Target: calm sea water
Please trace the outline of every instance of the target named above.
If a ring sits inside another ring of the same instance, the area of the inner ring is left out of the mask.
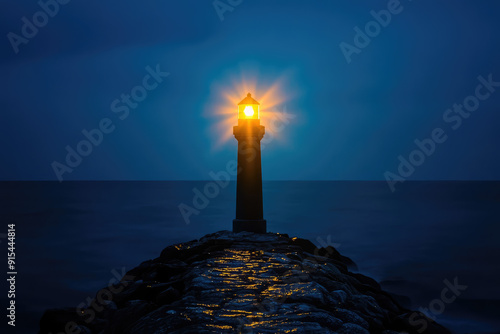
[[[500,333],[500,260],[500,182],[406,182],[393,194],[384,182],[264,182],[264,208],[269,230],[309,239],[320,246],[331,244],[358,264],[359,271],[376,279],[389,291],[410,297],[412,308],[427,307],[440,297],[446,279],[468,286],[455,302],[447,304],[442,314],[436,316],[437,320],[457,333]],[[43,309],[79,305],[114,277],[113,270],[129,270],[145,260],[157,257],[166,245],[188,241],[219,230],[230,229],[235,211],[235,183],[230,183],[186,224],[178,208],[179,204],[193,205],[194,189],[203,190],[206,182],[0,182],[1,250],[6,253],[5,235],[8,223],[15,222],[17,227],[17,327],[17,333],[36,333]],[[1,292],[3,309],[7,302],[6,293]]]

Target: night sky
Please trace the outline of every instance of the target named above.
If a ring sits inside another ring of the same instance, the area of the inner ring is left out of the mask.
[[[36,1],[1,1],[0,15],[2,42],[0,47],[2,88],[0,94],[2,112],[0,138],[3,148],[0,178],[4,180],[58,180],[54,166],[66,166],[61,178],[65,180],[192,180],[209,179],[209,173],[224,170],[228,161],[235,159],[237,143],[230,133],[232,125],[236,125],[237,105],[232,115],[230,99],[243,99],[248,89],[263,104],[262,122],[269,130],[262,153],[263,180],[384,180],[388,172],[413,180],[500,180],[499,126],[500,122],[500,1],[435,1],[431,0],[369,1],[222,0],[215,3],[211,0],[88,1],[76,0],[48,8],[54,17],[35,14],[42,9]],[[66,161],[67,147],[76,150],[79,142],[87,139],[83,133],[100,127],[103,133],[93,138],[97,145],[79,147],[87,155],[71,162],[71,169]],[[399,174],[400,157],[417,165],[407,176]],[[417,148],[416,139],[427,143],[427,153],[411,153]],[[287,115],[273,132],[271,118]],[[34,15],[39,25],[37,33],[22,25],[33,23]],[[446,110],[464,102],[471,111]],[[141,99],[127,103],[121,98],[132,93]]]

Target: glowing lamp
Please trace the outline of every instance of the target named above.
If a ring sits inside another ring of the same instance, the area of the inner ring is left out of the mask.
[[[259,119],[259,102],[258,102],[254,99],[252,97],[250,93],[248,93],[246,98],[243,99],[238,105],[238,118],[241,119]]]
[[[246,106],[244,110],[244,113],[246,117],[250,117],[254,116],[255,113],[253,107],[251,106]]]
[[[258,233],[266,233],[266,222],[263,218],[262,174],[261,167],[261,150],[260,143],[265,133],[265,127],[260,125],[259,112],[259,103],[248,93],[246,97],[238,104],[238,125],[233,127],[233,133],[238,142],[237,190],[236,195],[236,219],[233,220],[233,232],[237,233],[244,231]]]

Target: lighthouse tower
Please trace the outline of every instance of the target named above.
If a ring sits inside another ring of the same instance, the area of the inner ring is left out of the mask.
[[[262,174],[261,161],[261,151],[260,144],[265,132],[265,127],[260,125],[259,110],[260,104],[248,93],[246,97],[238,104],[238,125],[233,127],[233,133],[238,142],[238,165],[236,203],[236,219],[233,220],[233,232],[237,233],[243,231],[259,233],[266,233],[266,222],[263,218]]]

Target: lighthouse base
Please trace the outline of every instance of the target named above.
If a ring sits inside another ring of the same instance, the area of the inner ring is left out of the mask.
[[[267,233],[266,228],[266,224],[267,226],[266,220],[248,220],[234,219],[233,222],[233,231],[234,233],[238,233],[243,231],[257,233]]]

